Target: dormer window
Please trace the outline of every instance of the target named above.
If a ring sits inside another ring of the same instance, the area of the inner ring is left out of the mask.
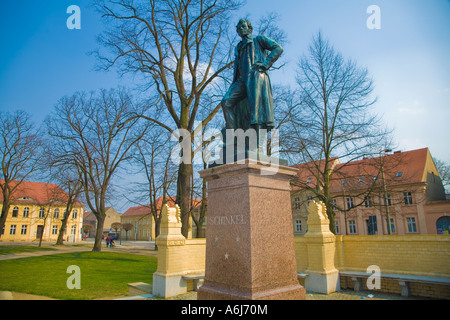
[[[363,182],[365,180],[363,178],[359,178],[359,182]]]
[[[403,172],[402,174],[402,172],[397,172],[396,175],[396,177],[402,177]]]
[[[306,182],[307,184],[311,182],[312,180],[312,178],[308,178]]]

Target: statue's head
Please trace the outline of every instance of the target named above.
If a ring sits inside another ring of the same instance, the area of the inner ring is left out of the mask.
[[[247,35],[253,34],[252,33],[253,29],[250,21],[246,19],[240,19],[236,27],[236,30],[240,37],[244,37]]]

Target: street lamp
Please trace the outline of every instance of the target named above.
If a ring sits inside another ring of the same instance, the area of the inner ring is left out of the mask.
[[[389,153],[393,150],[385,148],[387,149],[382,150],[379,152],[380,156],[380,169],[382,177],[383,197],[386,215],[388,231],[389,236],[390,235],[392,234],[391,230],[391,226],[387,198],[387,190],[385,181],[384,170],[384,163],[382,153]]]

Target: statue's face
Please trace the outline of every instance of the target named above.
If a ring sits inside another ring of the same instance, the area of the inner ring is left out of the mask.
[[[238,35],[241,37],[245,37],[247,35],[251,34],[251,30],[248,26],[246,22],[242,21],[240,21],[236,28]]]

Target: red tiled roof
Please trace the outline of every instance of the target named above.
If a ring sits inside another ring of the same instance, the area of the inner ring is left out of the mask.
[[[319,166],[319,170],[323,171],[325,166],[325,160],[321,159],[323,160],[309,162],[295,165],[290,167],[298,169],[297,174],[297,178],[301,186],[302,185],[306,184],[309,186],[317,186],[317,178],[315,172]],[[330,158],[329,165],[332,168],[339,163],[338,157],[334,157]],[[303,187],[296,186],[292,186],[293,190],[298,190]]]
[[[338,192],[342,191],[344,187],[348,190],[365,189],[376,180],[381,180],[381,160],[383,163],[383,169],[387,186],[397,186],[407,184],[426,182],[425,177],[425,172],[428,159],[431,158],[428,148],[421,149],[403,152],[395,152],[392,154],[374,158],[370,158],[346,163],[337,163],[334,170],[330,187],[330,192]],[[313,178],[311,184],[315,187],[316,181],[312,174],[308,169],[313,168],[310,163],[298,165],[299,171],[298,175],[303,183],[308,179],[308,175]],[[302,187],[293,187],[293,190],[298,190]]]
[[[11,201],[14,203],[25,203],[43,205],[49,204],[50,202],[62,204],[65,204],[68,198],[68,194],[61,188],[57,185],[52,183],[46,183],[36,182],[23,181],[19,185],[13,192],[11,196]],[[18,181],[12,181],[11,186],[13,187],[17,185]],[[77,201],[75,205],[84,207],[84,205],[78,201]],[[4,194],[0,193],[0,201],[3,201],[3,195]],[[4,180],[0,180],[0,184],[4,184]]]

